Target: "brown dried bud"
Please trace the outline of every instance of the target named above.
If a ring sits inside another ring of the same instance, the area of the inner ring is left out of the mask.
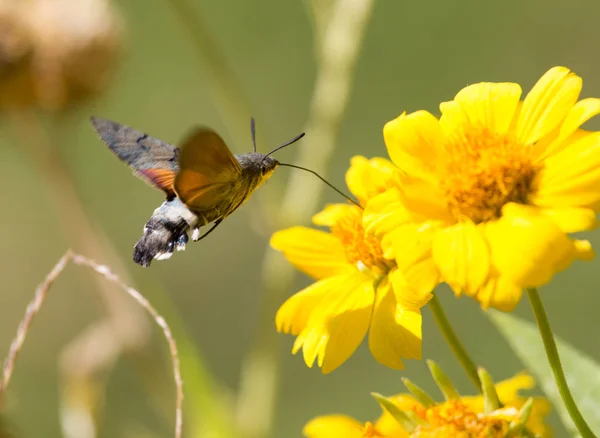
[[[20,62],[30,50],[30,46],[25,25],[20,20],[16,2],[0,2],[0,77],[8,71],[8,69]]]
[[[0,99],[0,107],[19,106],[35,106],[50,110],[62,109],[94,96],[105,88],[117,61],[121,46],[122,22],[109,0],[0,0],[0,55],[0,92],[5,92],[8,98]]]
[[[11,103],[14,105],[18,104],[22,105],[31,102],[33,96],[31,92],[31,83],[28,70],[28,64],[32,51],[32,47],[27,26],[21,19],[20,9],[17,2],[8,0],[0,0],[0,110]]]

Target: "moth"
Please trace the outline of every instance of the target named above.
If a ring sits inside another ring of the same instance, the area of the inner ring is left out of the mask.
[[[351,202],[356,203],[312,170],[290,164],[278,162],[271,154],[301,139],[304,132],[266,154],[258,153],[256,148],[254,119],[251,119],[251,128],[253,152],[234,156],[219,135],[210,128],[198,127],[187,136],[179,148],[127,126],[100,117],[91,117],[91,123],[102,141],[117,157],[131,168],[136,176],[165,193],[166,199],[152,214],[143,229],[143,235],[134,246],[133,257],[134,262],[144,267],[149,267],[153,259],[161,260],[170,258],[174,251],[184,250],[189,240],[188,232],[192,229],[191,238],[195,242],[208,236],[227,217],[243,204],[257,188],[267,180],[279,165],[305,170],[315,175]],[[213,223],[204,234],[200,235],[200,227]]]
[[[97,117],[91,117],[91,123],[102,141],[118,158],[132,168],[136,176],[165,193],[167,199],[153,213],[145,225],[142,236],[134,247],[133,261],[147,268],[153,259],[169,259],[175,250],[184,250],[188,241],[188,230],[192,230],[191,240],[197,241],[207,236],[228,216],[241,206],[260,185],[269,179],[275,169],[280,163],[270,155],[274,152],[301,139],[304,132],[265,155],[256,151],[255,126],[253,118],[251,124],[254,152],[234,156],[219,135],[210,128],[200,127],[193,130],[185,139],[179,148],[125,125]],[[212,227],[201,236],[200,227],[213,223]]]

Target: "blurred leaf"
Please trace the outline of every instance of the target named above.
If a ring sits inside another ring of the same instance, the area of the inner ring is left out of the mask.
[[[535,377],[537,382],[557,411],[570,436],[579,436],[577,430],[565,408],[546,357],[544,347],[536,326],[532,323],[506,313],[490,310],[488,315],[520,359],[525,364]],[[555,335],[555,339],[568,384],[579,410],[592,430],[600,433],[600,417],[597,413],[600,408],[600,365],[589,357]]]
[[[215,381],[204,361],[201,353],[194,343],[170,297],[157,283],[148,283],[144,290],[152,295],[152,299],[161,310],[163,316],[168,320],[178,347],[185,395],[184,404],[184,427],[186,431],[185,436],[200,438],[233,438],[237,435],[233,425],[233,407],[226,402],[229,395],[219,383]]]
[[[14,436],[12,432],[11,434],[11,428],[3,415],[0,415],[0,438],[15,438],[15,434]]]
[[[233,424],[233,408],[226,404],[227,397],[220,389],[219,385],[215,382],[203,361],[199,352],[184,332],[175,329],[181,359],[182,371],[184,378],[187,403],[185,410],[188,423],[192,425],[190,436],[198,438],[232,438],[236,436]]]

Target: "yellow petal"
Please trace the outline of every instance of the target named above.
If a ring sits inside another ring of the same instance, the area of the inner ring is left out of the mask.
[[[505,275],[517,286],[524,288],[541,286],[550,281],[554,274],[566,268],[574,260],[575,252],[574,242],[569,239],[552,220],[539,212],[537,208],[517,204],[509,203],[502,209],[502,216],[498,221],[489,223],[485,226],[485,232],[491,251],[493,265],[501,275]]]
[[[408,211],[412,213],[412,221],[438,220],[443,222],[452,223],[455,221],[448,208],[444,195],[440,190],[439,186],[439,182],[432,184],[425,180],[410,177],[406,177],[400,181],[402,190],[401,195],[403,204]]]
[[[403,369],[404,365],[401,358],[416,359],[421,359],[421,345],[422,335],[421,330],[422,320],[420,311],[416,311],[404,309],[397,304],[396,297],[390,284],[386,281],[377,289],[376,300],[369,335],[369,347],[376,360],[386,366],[395,369]]]
[[[596,98],[586,98],[575,103],[571,110],[567,115],[560,129],[560,138],[565,139],[578,129],[586,122],[593,117],[600,114],[600,99]]]
[[[512,133],[516,131],[517,124],[519,120],[523,105],[523,101],[518,102],[518,103],[513,116],[513,119],[509,127],[508,131]]]
[[[384,138],[388,151],[389,156],[396,166],[408,175],[415,176],[430,181],[436,181],[436,164],[445,141],[444,136],[437,119],[427,111],[418,111],[408,115],[403,114],[397,118],[385,124],[384,129]]]
[[[314,418],[306,424],[303,430],[303,434],[308,438],[359,438],[363,437],[362,428],[362,424],[350,417],[342,415],[328,415]]]
[[[592,133],[571,144],[560,152],[545,160],[543,168],[535,182],[537,189],[530,201],[536,205],[548,208],[573,207],[579,207],[599,209],[600,203],[600,133]]]
[[[539,142],[532,147],[534,156],[536,161],[541,161],[546,158],[563,150],[569,143],[566,141],[587,121],[600,113],[600,99],[594,98],[587,98],[579,101],[574,105],[567,115],[563,123],[558,130],[556,137],[552,139],[549,143]]]
[[[391,185],[399,171],[397,167],[389,160],[382,158],[376,158],[368,159],[362,156],[356,156],[351,159],[351,163],[350,167],[346,173],[346,183],[352,194],[358,198],[363,205],[371,198],[385,191]]]
[[[497,133],[506,133],[511,125],[521,94],[521,88],[518,84],[510,83],[478,83],[464,88],[455,96],[454,101],[457,105],[446,103],[440,106],[442,113],[440,123],[446,133],[451,133],[465,125],[486,127]]]
[[[304,329],[297,338],[294,347],[294,353],[302,347],[305,363],[311,368],[316,358],[324,373],[329,373],[338,367],[349,358],[359,345],[367,332],[370,323],[374,298],[373,281],[365,275],[357,271],[356,273],[346,276],[339,290],[331,291],[328,295],[313,311]]]
[[[371,199],[366,205],[363,215],[363,225],[367,233],[381,236],[393,230],[399,226],[410,222],[413,218],[412,213],[403,205],[401,194],[398,188],[394,187]]]
[[[392,244],[392,249],[398,269],[390,273],[390,279],[393,283],[398,302],[403,308],[418,310],[431,299],[431,293],[440,280],[440,274],[432,255],[432,241],[437,229],[433,227],[427,227],[427,224],[419,225],[410,224],[399,228],[388,235]]]
[[[276,313],[276,327],[279,332],[290,333],[297,336],[306,326],[311,315],[322,301],[327,298],[328,294],[340,289],[344,287],[346,276],[334,276],[316,282],[301,291],[296,293],[286,300]]]
[[[572,233],[591,230],[598,226],[597,214],[592,209],[586,208],[551,208],[547,209],[542,209],[542,213],[552,219],[557,226],[565,233]]]
[[[295,227],[276,232],[272,235],[270,243],[273,248],[282,252],[291,263],[299,269],[315,279],[319,279],[340,274],[353,267],[347,261],[343,246],[335,236],[325,232],[304,227]]]
[[[354,206],[349,204],[328,204],[322,211],[316,214],[312,218],[314,225],[331,227],[339,221],[339,219],[348,216],[349,212],[354,209]]]
[[[545,438],[551,438],[553,435],[552,430],[549,426],[546,418],[550,413],[552,409],[551,404],[545,399],[541,397],[533,397],[533,403],[529,419],[526,424],[527,430],[531,431],[536,437]],[[523,400],[524,405],[525,400]]]
[[[480,303],[483,309],[487,309],[490,307],[495,308],[501,311],[508,312],[512,311],[520,301],[523,293],[523,288],[515,284],[509,277],[495,273],[495,275],[491,275],[483,285],[472,297]]]
[[[507,406],[513,406],[519,409],[524,404],[526,400],[524,396],[519,395],[519,391],[525,389],[531,389],[535,387],[535,382],[533,378],[526,373],[521,373],[510,379],[502,381],[496,384],[496,390],[501,403]],[[537,436],[544,438],[550,438],[551,432],[544,417],[548,415],[551,409],[548,401],[540,397],[534,397],[533,405],[526,427]]]
[[[528,94],[524,100],[520,115],[516,127],[516,135],[523,144],[532,144],[554,130],[565,118],[577,100],[582,87],[582,82],[580,78],[565,67],[554,67],[544,74]]]
[[[443,228],[443,224],[438,224],[431,222],[426,222],[422,223],[412,223],[399,226],[394,230],[388,233],[396,254],[396,261],[399,267],[403,270],[414,264],[416,260],[422,260],[431,258],[431,254],[434,237],[439,230]]]
[[[474,294],[483,284],[487,278],[490,267],[489,252],[487,245],[479,229],[471,221],[465,221],[438,232],[435,236],[433,242],[433,258],[440,272],[442,281],[446,282],[458,293],[463,291],[469,294]]]
[[[520,373],[509,379],[498,382],[495,386],[498,397],[501,403],[506,406],[513,406],[515,402],[519,402],[522,404],[524,401],[523,397],[519,395],[519,391],[525,389],[531,389],[535,387],[535,381],[531,376],[525,373]],[[484,398],[481,396],[464,396],[460,398],[462,401],[477,412],[483,412],[484,406]]]
[[[406,309],[417,311],[426,304],[432,297],[432,291],[439,282],[439,274],[437,269],[429,276],[425,275],[430,272],[426,269],[415,269],[408,273],[412,276],[407,276],[406,272],[399,269],[394,269],[389,275],[390,282],[392,283],[394,294],[399,305]]]
[[[468,116],[462,106],[457,101],[451,100],[453,101],[441,102],[439,106],[441,114],[439,121],[440,126],[446,137],[449,137],[453,135],[464,126],[469,124]]]
[[[574,245],[576,253],[575,256],[578,260],[586,261],[590,261],[596,256],[593,250],[590,242],[586,240],[575,240]]]
[[[373,198],[367,203],[363,215],[363,225],[366,232],[382,238],[382,247],[386,250],[385,235],[390,233],[405,225],[413,223],[450,223],[454,221],[448,210],[443,198],[433,186],[408,177],[401,189],[396,186]]]
[[[495,386],[496,387],[496,391],[500,400],[504,404],[508,404],[512,403],[520,398],[519,391],[525,389],[531,389],[535,387],[535,381],[532,376],[525,372],[522,372],[509,379],[498,382]]]

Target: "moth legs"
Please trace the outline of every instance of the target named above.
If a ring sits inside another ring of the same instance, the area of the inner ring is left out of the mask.
[[[223,218],[217,220],[209,230],[202,235],[200,237],[200,230],[198,226],[194,227],[192,234],[192,240],[195,242],[199,241],[208,236],[211,232],[217,228],[219,224],[223,221]]]

